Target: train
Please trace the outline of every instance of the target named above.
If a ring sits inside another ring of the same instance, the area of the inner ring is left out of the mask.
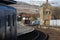
[[[24,31],[22,31],[22,35],[20,31],[22,30],[20,27],[21,30],[20,30],[19,29],[17,33],[17,15],[16,17],[17,13],[17,12],[16,8],[9,6],[7,5],[12,4],[16,4],[16,1],[12,0],[0,0],[0,40],[46,40],[47,36],[47,35],[42,32],[39,31],[34,29],[34,28],[29,29],[27,28],[28,29],[24,34]],[[23,28],[24,28],[24,27],[23,26]],[[26,28],[25,27],[25,29],[26,29]],[[31,30],[32,30],[32,31],[31,32]]]

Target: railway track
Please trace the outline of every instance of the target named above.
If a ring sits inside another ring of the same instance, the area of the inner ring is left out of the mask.
[[[17,36],[17,40],[48,40],[47,37],[48,39],[47,34],[44,33],[37,30],[35,30],[29,33]]]

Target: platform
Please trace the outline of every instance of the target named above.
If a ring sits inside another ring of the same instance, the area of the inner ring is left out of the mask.
[[[23,26],[19,26],[18,28],[17,26],[17,36],[20,35],[28,33],[34,31],[34,28],[30,27]]]

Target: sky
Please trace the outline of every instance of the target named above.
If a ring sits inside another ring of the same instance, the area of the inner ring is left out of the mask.
[[[20,1],[24,2],[35,5],[39,5],[43,3],[44,2],[46,2],[46,0],[14,0],[16,1]],[[49,3],[55,6],[60,6],[60,0],[49,0]]]
[[[46,1],[44,0],[15,0],[18,1]],[[51,1],[53,0],[48,0]]]

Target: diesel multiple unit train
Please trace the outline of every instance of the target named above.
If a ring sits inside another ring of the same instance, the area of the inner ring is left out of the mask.
[[[16,1],[13,0],[0,0],[0,40],[47,40],[47,35],[42,32],[35,30],[34,28],[28,29],[28,27],[25,28],[24,26],[23,28],[20,28],[20,30],[17,29],[17,20],[16,19],[18,18],[16,17],[17,12],[16,9],[14,7],[8,6],[9,4],[15,4],[15,3],[18,3]],[[25,29],[28,29],[28,30],[25,31]],[[24,31],[21,32],[21,30],[24,30]],[[24,31],[25,31],[25,32]]]

